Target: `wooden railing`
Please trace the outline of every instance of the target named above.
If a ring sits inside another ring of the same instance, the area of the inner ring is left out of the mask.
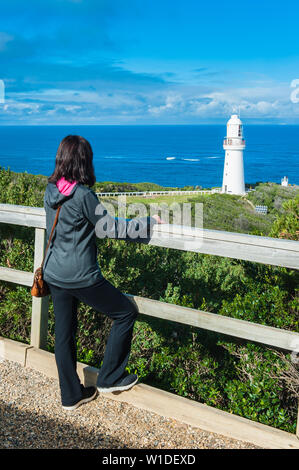
[[[194,228],[167,224],[156,224],[153,228],[153,235],[148,244],[162,247],[239,259],[299,270],[299,242],[230,232]],[[224,316],[191,308],[175,305],[130,294],[126,294],[131,301],[138,307],[139,313],[192,326],[259,343],[288,351],[297,351],[299,343],[299,333]],[[39,208],[6,204],[0,204],[0,223],[12,224],[35,228],[34,270],[40,266],[44,253],[46,238],[46,225],[45,212],[43,208]],[[30,344],[36,348],[46,349],[47,339],[49,297],[38,298],[32,297],[31,333]],[[31,287],[33,280],[33,272],[27,272],[5,267],[0,267],[0,280]],[[299,434],[299,427],[297,422],[297,434]]]
[[[104,197],[108,197],[127,196],[142,196],[142,197],[162,195],[191,195],[212,194],[221,192],[221,187],[217,188],[214,188],[210,190],[180,190],[158,191],[137,191],[115,192],[96,192],[97,196]]]

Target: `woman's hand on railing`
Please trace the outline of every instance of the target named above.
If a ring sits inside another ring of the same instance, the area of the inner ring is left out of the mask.
[[[154,214],[156,215],[151,216],[156,219],[156,221],[160,224],[166,224],[167,222],[162,220],[158,214]]]

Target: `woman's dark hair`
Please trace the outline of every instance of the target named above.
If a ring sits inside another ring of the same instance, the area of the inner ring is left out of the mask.
[[[93,152],[91,146],[87,140],[80,136],[74,135],[67,135],[61,142],[57,151],[55,168],[53,174],[48,178],[48,182],[56,184],[56,183],[62,176],[69,182],[77,181],[79,183],[87,185],[91,187],[95,184],[96,180],[94,172],[93,161]]]

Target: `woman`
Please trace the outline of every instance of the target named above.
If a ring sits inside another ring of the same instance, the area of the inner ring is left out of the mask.
[[[118,289],[111,284],[102,274],[97,261],[96,228],[103,222],[105,236],[117,238],[122,228],[122,234],[125,225],[127,236],[121,238],[130,240],[136,233],[136,227],[149,236],[152,225],[156,223],[164,223],[158,215],[129,219],[120,219],[111,216],[100,202],[91,187],[95,184],[92,147],[83,137],[70,135],[63,139],[58,148],[54,172],[48,179],[44,200],[46,216],[47,240],[50,234],[58,206],[62,207],[44,263],[44,280],[48,283],[53,302],[55,319],[55,356],[58,372],[62,406],[69,411],[95,398],[97,391],[108,392],[128,390],[138,382],[138,375],[125,373],[129,357],[134,323],[138,312],[134,304]],[[76,351],[77,307],[80,300],[95,309],[107,315],[114,320],[107,343],[103,363],[98,375],[96,387],[84,387],[80,382],[76,369],[77,358]]]

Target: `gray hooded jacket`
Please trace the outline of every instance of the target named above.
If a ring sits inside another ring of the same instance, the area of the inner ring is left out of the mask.
[[[157,222],[155,218],[149,216],[130,219],[112,217],[100,201],[93,190],[79,183],[75,185],[68,196],[61,193],[54,183],[48,183],[44,197],[44,206],[46,214],[47,243],[53,224],[58,206],[62,205],[59,216],[44,263],[43,272],[45,281],[63,288],[77,288],[88,287],[103,278],[97,259],[97,252],[96,237],[104,238],[104,233],[107,238],[119,238],[131,241],[150,238],[152,227]],[[136,232],[139,236],[136,239]]]

